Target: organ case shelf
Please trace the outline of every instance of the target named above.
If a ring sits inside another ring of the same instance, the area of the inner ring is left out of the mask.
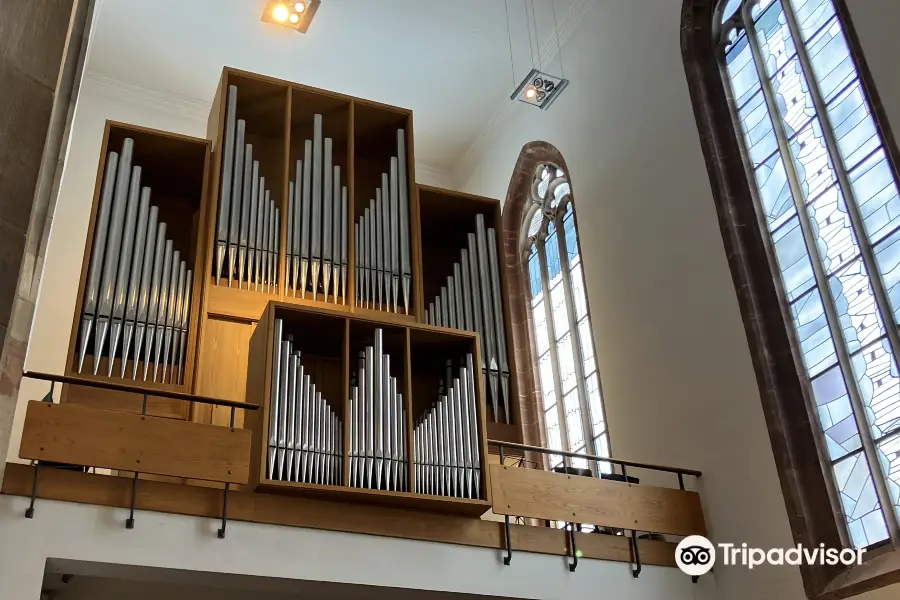
[[[110,153],[122,154],[126,139],[132,140],[132,166],[141,166],[140,187],[149,189],[148,208],[157,207],[157,222],[167,224],[165,237],[181,255],[187,269],[194,274],[203,272],[204,251],[202,235],[206,212],[206,177],[209,161],[209,141],[112,121],[107,121],[104,131],[76,304],[76,312],[70,339],[66,371],[68,375],[88,379],[109,379],[109,357],[101,354],[98,374],[93,373],[93,353],[97,330],[94,325],[81,370],[79,366],[85,317],[90,309],[88,299],[94,251],[107,252],[98,246],[102,241],[108,248],[112,243],[115,197],[106,216],[106,227],[99,226],[105,213],[101,208],[108,163],[113,160]],[[189,287],[189,304],[184,312],[187,324],[179,372],[167,371],[167,381],[163,383],[161,369],[156,381],[152,380],[153,367],[148,368],[148,381],[143,381],[143,360],[135,365],[133,350],[137,343],[134,329],[124,376],[130,382],[136,366],[138,382],[149,387],[172,391],[191,391],[193,386],[200,313],[200,299],[203,287],[201,277],[194,276]],[[129,263],[127,278],[117,269],[127,307],[131,295],[139,296],[141,277],[131,277],[133,269],[139,274],[146,265],[148,275],[152,272],[152,264],[139,258],[145,251],[137,247],[141,221],[139,203],[131,220],[126,210],[122,219],[119,249],[114,251],[117,257],[123,254],[128,240],[132,259]],[[184,408],[181,403],[150,397],[148,413],[184,418]],[[119,337],[118,350],[113,356],[112,379],[120,378],[122,350],[127,338],[123,333]],[[86,401],[84,388],[64,386],[63,399],[73,401]],[[174,361],[176,342],[173,334],[169,355]],[[124,311],[125,322],[134,323],[135,317]],[[150,233],[145,231],[144,239],[147,244],[157,231]],[[130,221],[134,224],[131,235],[125,233]],[[130,289],[132,278],[138,284],[135,290]],[[119,398],[134,402],[138,398]],[[116,319],[114,308],[111,321]]]
[[[478,377],[473,383],[476,399],[471,405],[476,413],[471,417],[476,426],[477,463],[472,465],[472,472],[478,472],[478,499],[421,491],[421,475],[409,459],[404,465],[399,485],[386,485],[383,479],[380,489],[351,486],[351,384],[358,366],[357,351],[372,342],[376,328],[383,332],[383,351],[391,356],[391,374],[397,378],[396,388],[402,394],[403,418],[400,424],[406,457],[415,456],[413,426],[437,397],[445,359],[471,352],[473,363],[479,360],[476,338],[470,332],[446,331],[424,324],[397,322],[365,315],[341,315],[316,307],[297,306],[289,303],[271,302],[262,316],[250,341],[250,369],[247,385],[247,400],[260,403],[261,409],[247,416],[245,424],[253,433],[250,484],[254,489],[350,501],[362,501],[449,513],[481,515],[490,505],[488,480],[483,396]],[[292,349],[299,349],[304,365],[327,390],[328,401],[341,420],[339,452],[342,464],[337,477],[327,484],[272,477],[270,450],[274,405],[275,341],[278,321],[282,322],[282,336],[293,335]],[[455,488],[451,484],[445,491],[465,495],[463,484]],[[463,475],[457,470],[450,475],[459,481]]]
[[[512,336],[508,283],[504,267],[504,241],[500,202],[494,199],[418,184],[418,190],[421,269],[419,280],[421,288],[419,294],[423,301],[422,314],[425,321],[436,322],[433,306],[436,298],[440,298],[442,288],[448,288],[447,276],[454,276],[454,263],[460,264],[460,274],[465,275],[467,270],[462,267],[461,249],[469,250],[469,234],[477,234],[476,220],[478,215],[482,215],[485,231],[494,230],[494,248],[497,268],[496,277],[488,276],[488,280],[496,280],[496,289],[499,293],[500,320],[504,342],[508,386],[505,394],[507,404],[503,402],[502,365],[498,364],[497,389],[500,395],[496,414],[491,399],[487,402],[487,431],[491,439],[520,443],[522,439],[516,360]],[[470,306],[474,310],[477,306],[481,289],[467,284],[468,291],[473,293]],[[466,329],[462,323],[452,322],[443,325],[452,329]],[[493,387],[488,384],[485,397],[493,393]],[[473,315],[468,320],[473,326],[476,320]],[[493,306],[493,289],[488,296]],[[490,352],[481,352],[489,361]],[[489,243],[491,238],[485,233],[484,240]],[[477,260],[469,263],[477,267]],[[508,422],[506,411],[507,405],[509,409]],[[495,351],[499,359],[499,347]]]

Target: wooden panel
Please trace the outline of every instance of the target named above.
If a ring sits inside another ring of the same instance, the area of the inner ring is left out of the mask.
[[[678,535],[705,535],[706,531],[698,493],[693,492],[555,473],[541,470],[512,467],[490,464],[494,513],[531,518],[555,520]]]
[[[232,491],[229,497],[229,519],[234,520],[401,538],[497,549],[503,547],[503,524],[469,517],[440,515],[385,507],[358,505],[349,510],[346,503],[270,494]],[[41,471],[38,498],[126,508],[131,504],[131,482],[127,479],[47,468]],[[221,513],[222,492],[211,488],[146,481],[137,487],[137,509],[217,519]],[[511,524],[510,529],[513,550],[564,556],[567,552],[566,533],[558,529]],[[584,558],[628,562],[633,560],[629,540],[623,536],[576,533],[576,543]],[[27,465],[7,463],[1,493],[22,496],[30,496],[35,469]],[[675,543],[641,539],[638,543],[643,564],[674,567]]]
[[[83,407],[33,401],[28,404],[19,454],[20,458],[125,470],[132,469],[153,474],[246,484],[249,476],[250,432],[186,422]]]
[[[199,365],[196,389],[196,394],[235,401],[245,402],[250,338],[255,327],[254,323],[214,318],[209,318],[205,326],[199,350]],[[229,425],[231,408],[225,407],[195,407],[195,421],[225,426]],[[243,428],[244,411],[236,411],[235,427]],[[201,414],[209,416],[209,420],[197,418]],[[214,286],[209,290],[212,292],[221,286]]]
[[[139,414],[142,406],[142,395],[137,393],[131,393],[65,384],[61,396],[61,403],[69,403],[87,407],[108,410],[114,410]],[[179,400],[149,396],[147,404],[147,414],[151,416],[178,419],[186,419],[189,403]]]
[[[491,509],[488,501],[445,496],[428,495],[406,492],[306,483],[265,480],[257,487],[257,491],[273,493],[298,495],[307,497],[344,502],[364,503],[370,505],[397,507],[415,511],[453,515],[466,515],[472,517],[479,517]]]

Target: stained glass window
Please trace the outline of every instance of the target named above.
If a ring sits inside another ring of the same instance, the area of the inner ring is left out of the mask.
[[[547,443],[550,448],[609,457],[609,445],[599,378],[597,371],[581,261],[578,246],[570,184],[565,172],[551,165],[542,165],[537,170],[532,187],[532,203],[523,222],[523,250],[526,260],[535,350],[538,357],[538,370]],[[548,459],[549,468],[567,465],[579,468],[597,468],[582,459],[564,461],[558,457]],[[601,471],[608,472],[608,465],[600,465]]]
[[[851,544],[864,548],[900,536],[900,376],[896,363],[900,344],[897,316],[900,304],[900,200],[896,177],[874,119],[840,20],[832,0],[721,0],[718,15],[722,71],[742,146],[742,153],[755,200],[774,259],[773,274],[783,293],[800,363],[809,382],[811,409],[816,413],[835,502],[840,505]]]

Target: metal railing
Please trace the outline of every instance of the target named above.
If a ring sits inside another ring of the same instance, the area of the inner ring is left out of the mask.
[[[487,447],[498,447],[500,464],[505,465],[506,450],[516,450],[583,460],[594,465],[599,474],[601,463],[620,467],[622,474],[616,474],[614,467],[610,479],[621,477],[621,481],[638,484],[638,479],[628,477],[627,471],[629,467],[677,474],[679,489],[685,490],[684,475],[700,478],[703,474],[698,470],[624,460],[581,453],[572,452],[497,440],[488,439]],[[571,560],[569,570],[574,572],[578,564],[578,553],[575,537],[576,523],[566,522],[565,527],[567,534]],[[631,570],[634,578],[639,578],[642,568],[636,531],[632,530],[628,537],[635,560],[635,567]],[[503,559],[504,565],[510,565],[512,556],[509,514],[504,516],[505,547],[506,555]],[[584,475],[593,477],[593,470]],[[696,584],[697,577],[691,577]]]
[[[41,401],[53,402],[54,385],[58,383],[137,394],[142,396],[141,416],[147,416],[147,404],[149,396],[160,397],[201,404],[226,407],[230,408],[230,428],[234,429],[236,409],[251,411],[259,410],[260,406],[254,403],[226,400],[173,391],[167,391],[145,386],[95,380],[63,375],[29,371],[24,371],[23,378],[50,382],[50,391]],[[35,471],[29,508],[25,512],[25,518],[33,518],[41,465],[40,461],[35,461]],[[135,470],[132,481],[130,513],[125,525],[127,529],[134,529],[134,516],[138,477],[140,473]],[[222,516],[222,524],[217,534],[220,539],[225,537],[225,529],[227,525],[227,514],[230,483],[226,482],[224,490]]]

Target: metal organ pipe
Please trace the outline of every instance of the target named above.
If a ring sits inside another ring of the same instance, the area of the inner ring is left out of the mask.
[[[80,371],[93,344],[92,371],[98,376],[101,362],[107,360],[104,376],[124,378],[130,367],[132,380],[137,380],[140,374],[147,382],[151,367],[157,381],[160,361],[179,370],[179,381],[186,356],[180,341],[187,333],[190,298],[187,288],[187,274],[180,268],[187,265],[172,257],[180,254],[174,248],[174,240],[167,238],[167,224],[160,221],[160,208],[152,204],[152,188],[142,185],[142,166],[133,164],[134,139],[124,138],[121,152],[110,152],[107,158],[81,313],[77,352],[77,367]],[[172,345],[176,322],[183,335]],[[167,343],[165,332],[171,320],[171,332]],[[171,383],[179,383],[170,377]]]

